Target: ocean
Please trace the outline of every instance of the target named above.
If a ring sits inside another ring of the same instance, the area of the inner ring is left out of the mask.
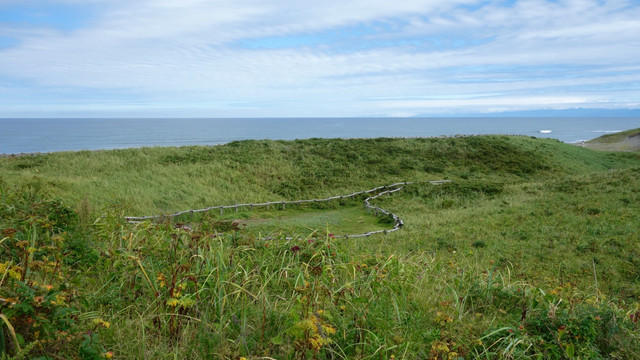
[[[554,138],[567,143],[572,143],[589,140],[605,134],[640,127],[640,118],[622,117],[491,118],[470,117],[466,118],[252,118],[126,119],[115,118],[107,119],[80,119],[76,118],[38,119],[0,119],[0,154],[110,149],[157,146],[213,145],[239,140],[258,139],[277,139],[286,140],[315,138],[426,137],[481,134],[504,134]]]

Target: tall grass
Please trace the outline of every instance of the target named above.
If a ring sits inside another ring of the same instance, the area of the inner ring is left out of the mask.
[[[133,215],[160,213],[247,201],[256,202],[330,196],[379,185],[407,180],[462,179],[471,175],[485,177],[518,180],[540,174],[557,174],[582,173],[629,166],[637,162],[637,155],[617,155],[613,158],[577,147],[568,146],[557,141],[516,137],[468,137],[441,139],[407,139],[331,140],[319,139],[292,141],[246,141],[211,147],[153,148],[49,154],[0,159],[3,179],[11,183],[25,183],[37,178],[49,186],[70,205],[75,206],[86,197],[88,202],[98,208],[114,203],[127,206]]]
[[[640,358],[637,218],[640,213],[639,155],[599,153],[553,141],[520,137],[473,137],[445,139],[312,140],[287,142],[261,141],[240,142],[222,146],[64,153],[0,160],[3,173],[0,183],[0,241],[1,310],[19,338],[3,327],[3,353],[15,356],[19,346],[42,358],[99,358],[288,359],[625,358]],[[401,192],[375,201],[405,219],[403,230],[386,236],[357,239],[336,239],[332,235],[341,220],[358,219],[359,211],[345,204],[325,209],[293,210],[214,215],[191,219],[190,230],[179,229],[168,223],[126,224],[123,215],[143,215],[236,202],[253,202],[331,196],[404,180],[416,182]],[[267,221],[266,228],[231,228],[222,234],[216,226],[220,221],[253,218]],[[450,177],[454,182],[435,187],[425,181]],[[261,240],[271,225],[281,237]],[[277,224],[285,214],[292,227]],[[286,240],[289,231],[299,236]]]

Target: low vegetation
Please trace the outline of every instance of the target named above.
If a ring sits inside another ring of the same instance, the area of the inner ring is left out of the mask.
[[[629,130],[605,135],[584,143],[583,146],[596,150],[617,151],[636,151],[640,150],[640,129]]]
[[[133,358],[260,359],[640,359],[640,237],[637,230],[640,213],[640,154],[599,152],[550,140],[524,137],[486,136],[433,139],[242,141],[214,147],[153,148],[54,154],[0,158],[0,358],[77,359]],[[355,239],[336,238],[334,234],[391,228],[391,223],[364,211],[361,198],[332,203],[186,216],[170,221],[128,224],[123,217],[167,213],[224,204],[318,198],[344,194],[402,181],[414,182],[401,191],[375,200],[376,204],[400,216],[406,225],[395,233]],[[449,179],[453,182],[434,186],[428,180]]]

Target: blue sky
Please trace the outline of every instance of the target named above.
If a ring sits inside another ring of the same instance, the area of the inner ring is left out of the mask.
[[[0,117],[144,117],[427,116],[576,109],[640,109],[640,1],[636,0],[350,0],[311,2],[284,0],[0,0]]]

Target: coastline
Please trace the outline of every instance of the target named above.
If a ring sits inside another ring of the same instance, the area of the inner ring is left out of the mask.
[[[75,150],[71,149],[51,151],[42,151],[15,153],[0,153],[0,158],[16,158],[30,156],[36,156],[67,152],[71,152],[75,153],[88,151],[89,152],[93,152],[112,151],[151,148],[177,148],[194,146],[197,147],[213,147],[226,145],[232,142],[241,141],[285,141],[308,140],[313,138],[307,138],[305,139],[243,139],[233,140],[228,142],[215,144],[202,144],[180,145],[175,145],[161,146],[163,145],[122,147],[98,149],[81,149]],[[536,136],[513,134],[457,134],[455,135],[425,136],[423,137],[353,137],[345,138],[321,138],[323,139],[332,140],[337,139],[346,140],[383,139],[381,138],[402,139],[436,139],[459,138],[473,137],[490,136],[530,137],[534,137]]]
[[[294,118],[276,119],[242,118],[236,119],[104,119],[97,121],[88,121],[81,119],[7,119],[0,121],[0,153],[7,155],[21,155],[35,153],[47,153],[64,151],[105,150],[163,146],[218,145],[241,140],[290,140],[316,138],[378,138],[382,137],[401,138],[429,138],[459,134],[506,135],[518,135],[551,138],[567,143],[574,143],[583,140],[587,141],[611,132],[638,127],[640,119],[626,118]]]

